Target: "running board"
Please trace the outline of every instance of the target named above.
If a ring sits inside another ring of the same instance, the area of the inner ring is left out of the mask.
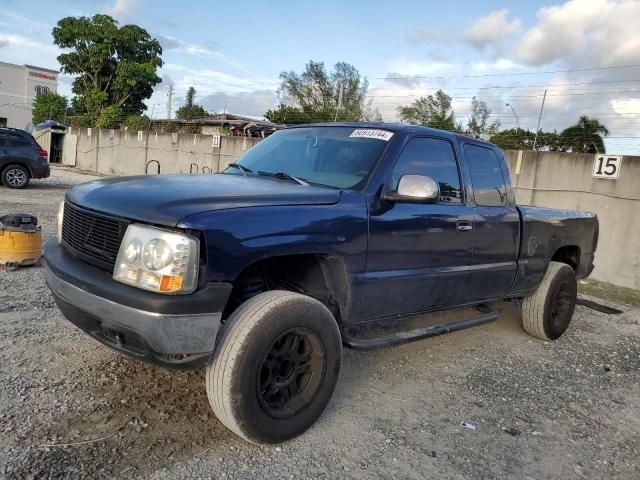
[[[470,318],[444,324],[442,324],[384,335],[372,338],[364,338],[352,333],[363,329],[363,327],[355,326],[351,326],[345,329],[342,333],[343,343],[349,347],[358,350],[372,350],[395,346],[472,327],[495,321],[498,317],[498,313],[492,308],[487,305],[482,304],[474,307],[478,315]]]

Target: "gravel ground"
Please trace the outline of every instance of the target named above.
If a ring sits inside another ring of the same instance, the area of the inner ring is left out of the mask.
[[[297,439],[277,447],[257,447],[243,442],[224,428],[211,413],[206,397],[203,372],[173,372],[133,361],[101,345],[67,323],[56,308],[44,282],[41,265],[16,271],[0,271],[0,473],[6,478],[157,478],[423,478],[462,479],[493,478],[553,479],[590,478],[640,478],[640,309],[612,303],[625,312],[620,315],[605,315],[578,305],[571,328],[558,342],[550,343],[529,338],[521,329],[517,304],[499,304],[499,322],[378,352],[364,353],[345,350],[342,378],[326,412],[312,429]],[[39,216],[45,238],[54,236],[57,204],[68,187],[94,178],[56,168],[50,179],[35,182],[23,192],[0,188],[2,212],[24,211]],[[475,429],[460,426],[462,421],[474,425]]]

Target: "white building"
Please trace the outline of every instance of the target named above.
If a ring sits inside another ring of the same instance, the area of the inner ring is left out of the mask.
[[[57,78],[59,71],[28,65],[17,65],[0,62],[0,127],[9,127],[25,129],[26,125],[32,122],[32,103],[39,94],[48,92],[57,93]]]

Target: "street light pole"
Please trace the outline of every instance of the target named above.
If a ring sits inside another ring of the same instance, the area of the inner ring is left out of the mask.
[[[516,134],[518,133],[519,129],[519,118],[513,107],[510,103],[505,103],[506,108],[507,107],[510,107],[515,118],[516,122]]]

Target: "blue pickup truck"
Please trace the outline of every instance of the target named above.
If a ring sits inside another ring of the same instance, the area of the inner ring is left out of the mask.
[[[58,238],[45,247],[47,282],[61,311],[71,322],[102,343],[135,358],[171,368],[206,368],[206,390],[212,409],[223,424],[246,440],[256,443],[274,443],[289,439],[307,430],[322,414],[338,381],[343,345],[359,349],[380,348],[474,326],[497,319],[490,303],[506,299],[522,300],[522,325],[529,334],[548,341],[560,337],[569,325],[576,301],[577,280],[591,274],[598,235],[598,218],[590,213],[517,206],[504,154],[492,144],[444,131],[405,125],[354,123],[303,125],[277,132],[253,147],[221,174],[142,176],[103,179],[78,186],[67,193],[59,212]]]

